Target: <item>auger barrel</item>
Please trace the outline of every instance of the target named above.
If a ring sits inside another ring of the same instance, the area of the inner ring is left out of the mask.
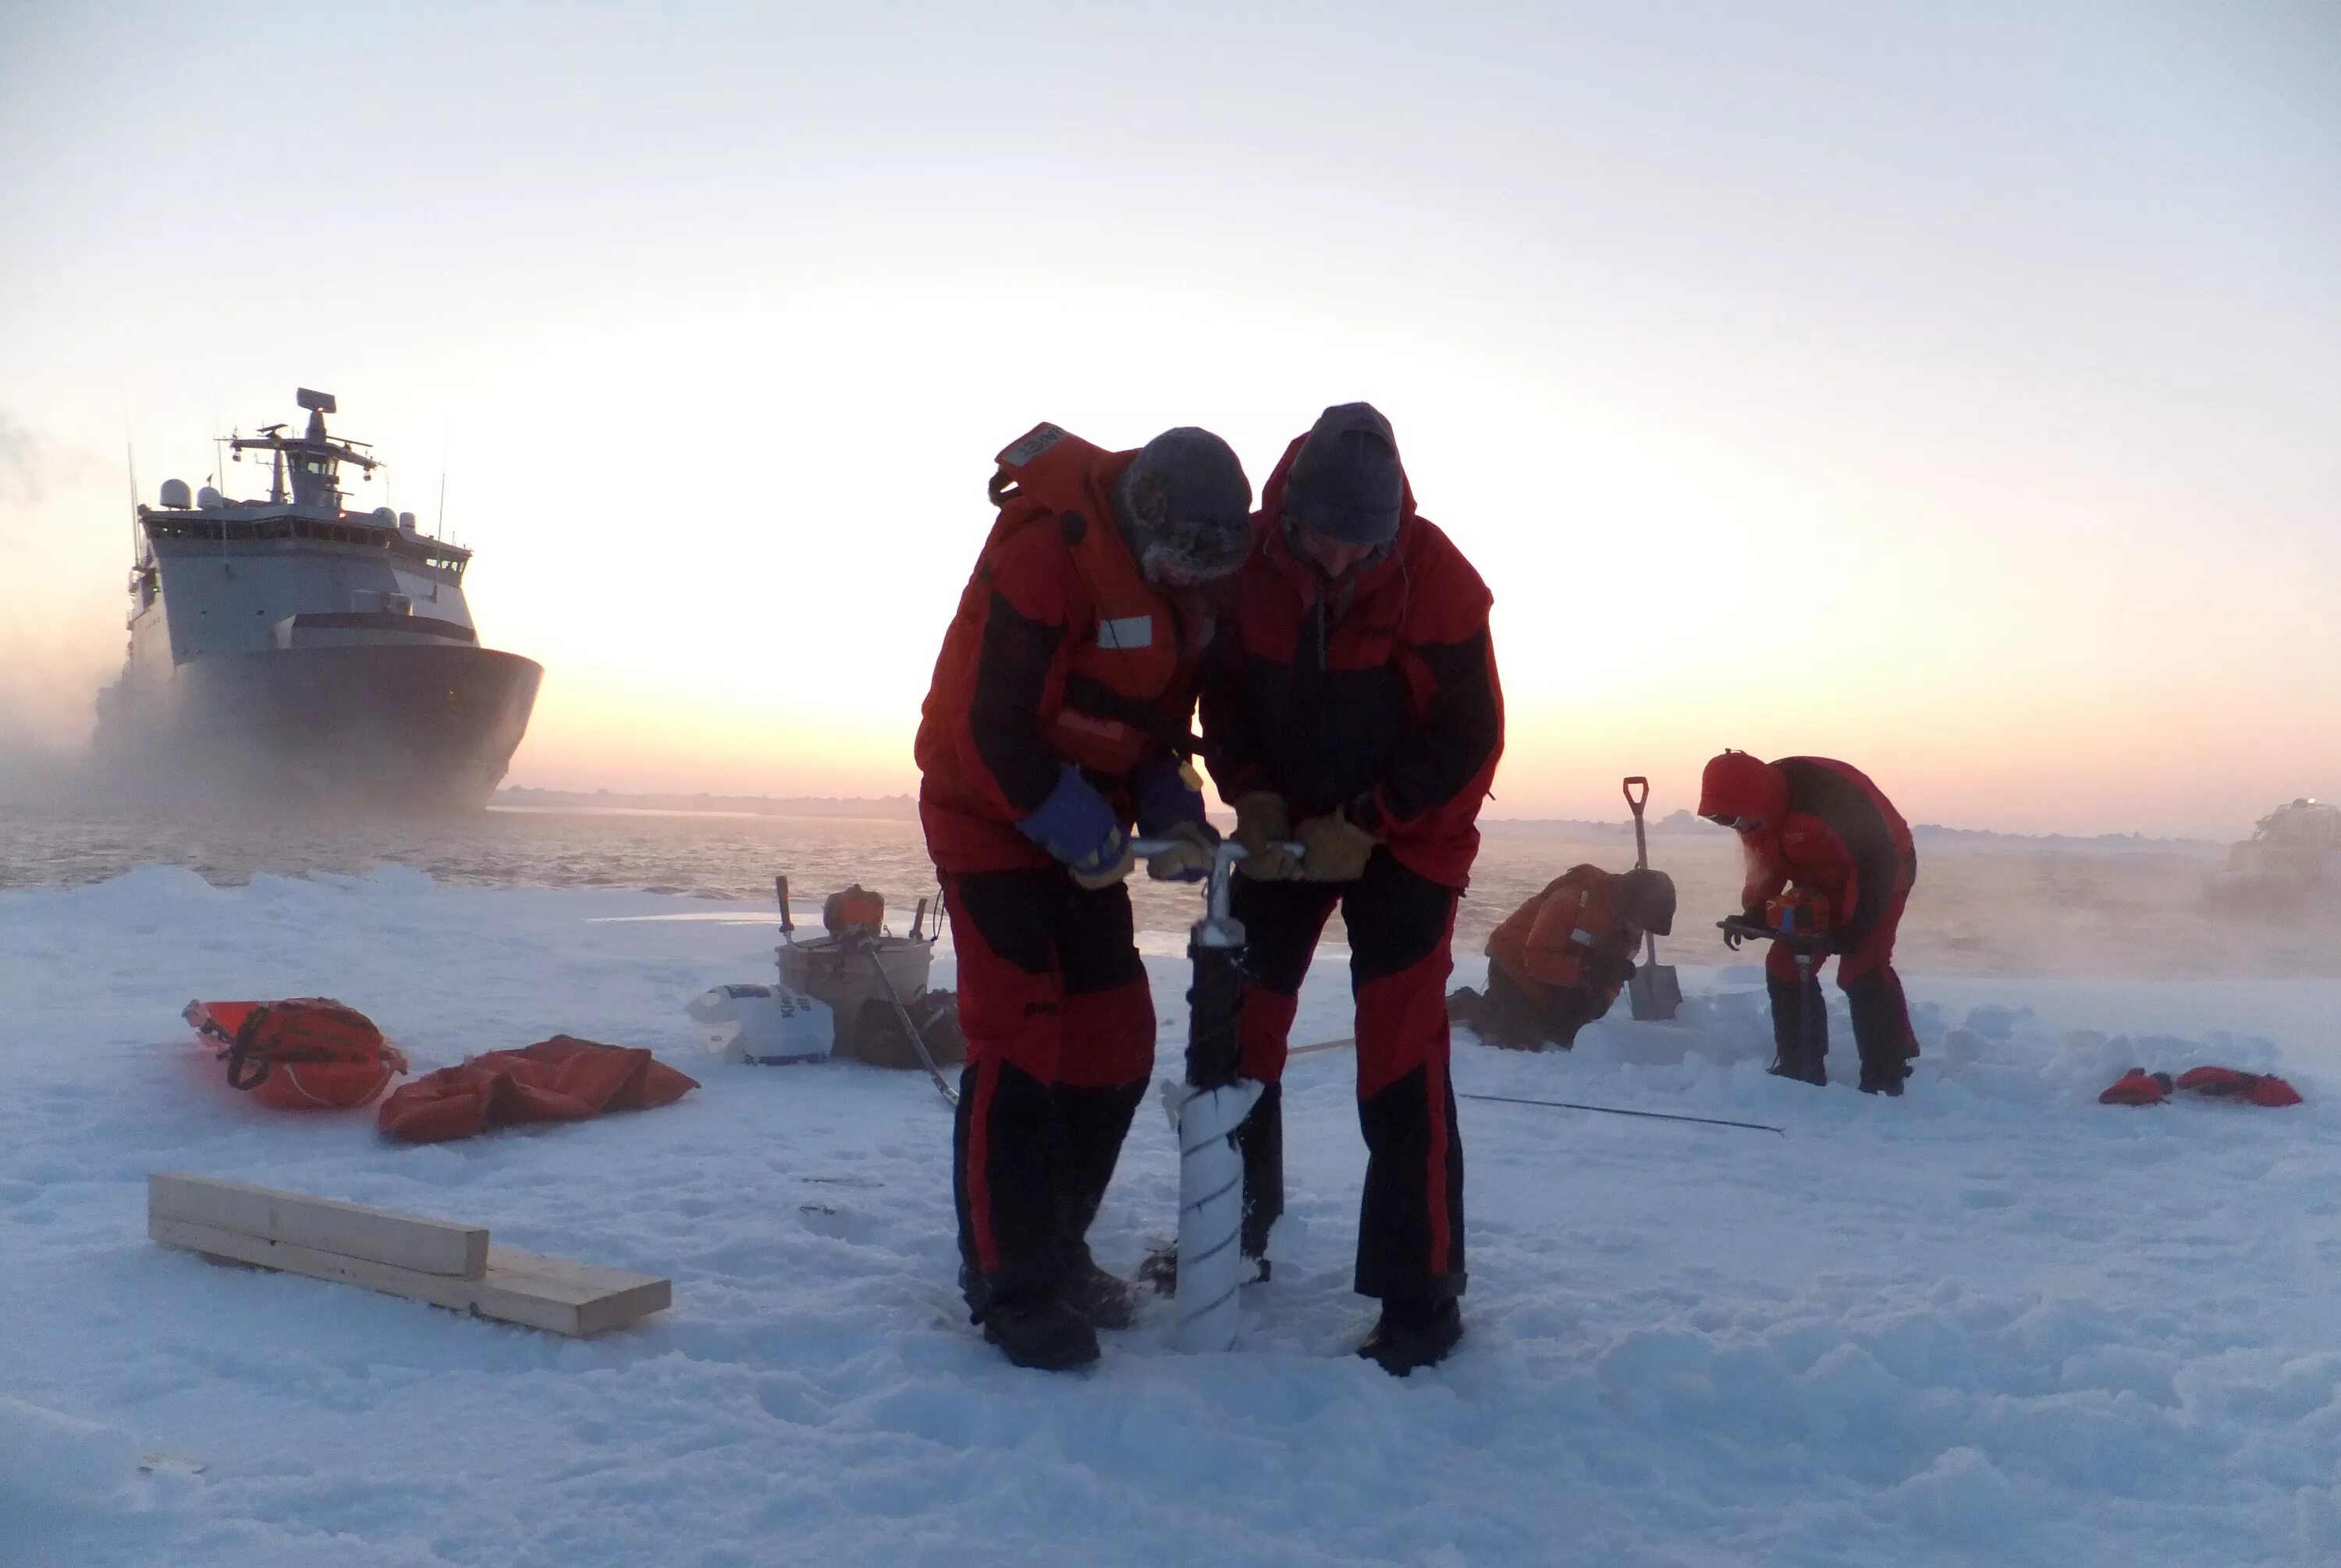
[[[1237,1023],[1241,1006],[1242,925],[1229,913],[1230,883],[1245,849],[1230,839],[1217,845],[1207,887],[1205,916],[1190,928],[1189,954],[1192,968],[1185,1083],[1163,1087],[1180,1148],[1175,1346],[1181,1351],[1214,1351],[1232,1348],[1239,1319],[1238,1294],[1249,1269],[1240,1247],[1245,1168],[1234,1135],[1264,1092],[1260,1084],[1241,1078]],[[1179,840],[1137,839],[1131,847],[1141,857],[1166,851]],[[1298,845],[1279,846],[1297,855]]]

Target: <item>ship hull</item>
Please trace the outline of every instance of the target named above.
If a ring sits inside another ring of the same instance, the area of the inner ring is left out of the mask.
[[[117,688],[102,724],[101,749],[151,786],[189,782],[326,804],[413,810],[475,809],[484,806],[503,777],[530,719],[543,671],[538,663],[513,654],[460,645],[359,644],[205,657],[179,665],[167,680],[144,692]]]

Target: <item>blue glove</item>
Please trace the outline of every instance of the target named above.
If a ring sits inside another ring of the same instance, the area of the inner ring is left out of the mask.
[[[1189,788],[1179,759],[1166,753],[1151,758],[1140,764],[1130,775],[1130,787],[1140,836],[1152,838],[1166,836],[1181,822],[1202,826],[1210,843],[1216,843],[1220,836],[1208,823],[1204,799],[1199,789]]]
[[[1114,810],[1071,763],[1062,763],[1058,784],[1040,807],[1016,823],[1019,830],[1076,871],[1101,869],[1121,858],[1126,839]]]

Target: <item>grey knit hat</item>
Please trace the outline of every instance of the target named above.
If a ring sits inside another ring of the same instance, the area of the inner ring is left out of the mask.
[[[1388,544],[1397,536],[1403,505],[1404,480],[1390,424],[1370,403],[1357,402],[1327,408],[1304,441],[1286,475],[1281,511],[1286,521],[1310,532],[1351,544],[1375,546]]]
[[[1233,450],[1220,437],[1197,427],[1177,427],[1157,436],[1140,451],[1117,484],[1113,497],[1117,521],[1149,580],[1161,581],[1167,573],[1193,583],[1225,578],[1240,566],[1250,550],[1251,487]]]

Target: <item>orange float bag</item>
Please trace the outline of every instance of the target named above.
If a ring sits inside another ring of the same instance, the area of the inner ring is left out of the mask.
[[[273,1003],[191,1001],[182,1017],[215,1047],[215,1059],[225,1062],[229,1087],[251,1093],[263,1104],[280,1109],[344,1109],[370,1104],[409,1064],[366,1016],[331,998],[294,998]]]

